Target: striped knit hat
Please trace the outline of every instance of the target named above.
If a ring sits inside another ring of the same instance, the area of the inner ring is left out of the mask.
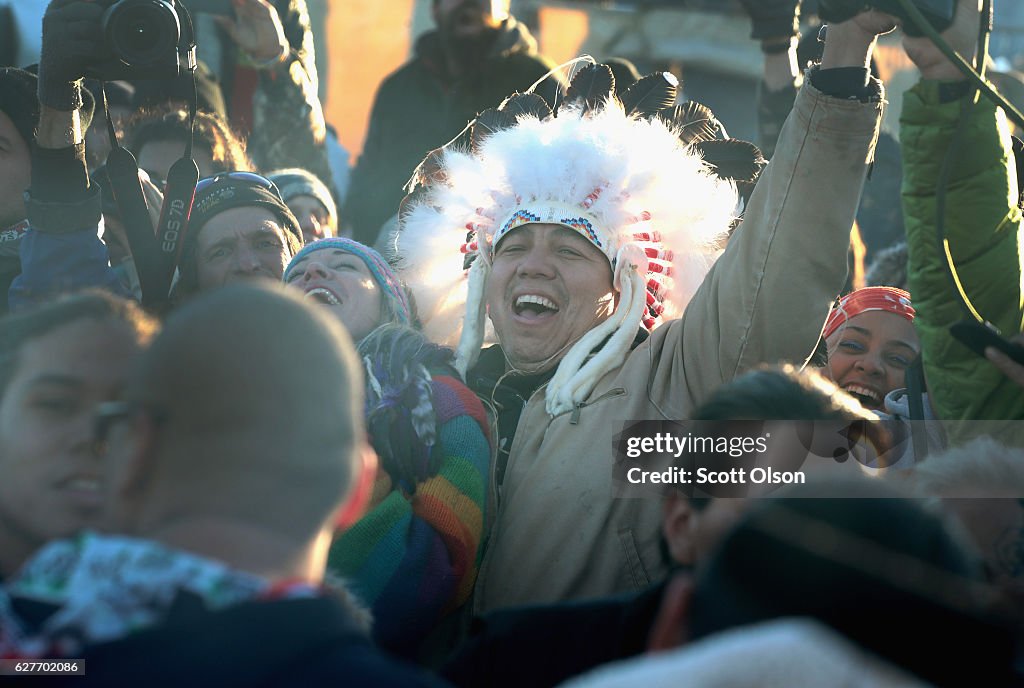
[[[296,264],[310,254],[323,249],[331,249],[340,250],[356,256],[362,260],[387,299],[395,322],[405,325],[411,325],[413,320],[410,305],[403,285],[385,259],[375,250],[361,243],[342,237],[321,239],[306,245],[292,259],[284,272],[283,281],[288,282]]]

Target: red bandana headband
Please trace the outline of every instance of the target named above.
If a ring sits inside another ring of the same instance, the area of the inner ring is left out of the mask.
[[[857,290],[841,298],[837,306],[829,313],[822,336],[826,338],[836,331],[839,327],[850,319],[862,313],[869,311],[884,311],[901,316],[912,322],[916,313],[911,303],[909,293],[901,289],[883,286],[872,286]]]

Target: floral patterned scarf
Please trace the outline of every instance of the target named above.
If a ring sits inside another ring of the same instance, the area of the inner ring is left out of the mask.
[[[0,658],[75,656],[84,646],[118,639],[160,623],[177,603],[187,598],[199,599],[212,612],[251,600],[287,597],[312,597],[320,594],[319,589],[306,583],[276,584],[257,576],[229,568],[226,564],[145,540],[87,532],[73,539],[56,541],[41,549],[0,591]],[[30,604],[43,609],[52,608],[52,613],[34,627],[14,611],[19,604]]]

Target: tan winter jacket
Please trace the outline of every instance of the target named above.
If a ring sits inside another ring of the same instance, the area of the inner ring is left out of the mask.
[[[685,419],[693,407],[720,385],[761,362],[794,361],[803,364],[815,347],[831,303],[844,285],[850,232],[869,161],[872,157],[884,104],[881,95],[870,103],[826,97],[807,81],[784,127],[775,154],[754,191],[744,221],[680,319],[662,326],[631,352],[622,366],[604,377],[583,406],[551,419],[545,411],[544,386],[531,396],[520,417],[501,489],[491,500],[498,508],[478,578],[474,609],[478,613],[507,606],[593,597],[639,589],[663,577],[667,570],[659,551],[662,506],[658,499],[612,499],[613,437],[628,420]]]

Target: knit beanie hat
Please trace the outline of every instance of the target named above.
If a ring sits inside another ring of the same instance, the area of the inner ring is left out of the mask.
[[[270,173],[266,176],[277,185],[281,193],[283,200],[287,203],[296,196],[303,195],[311,196],[321,203],[332,218],[337,218],[337,211],[335,202],[327,186],[315,175],[301,168],[280,169]]]
[[[377,251],[363,244],[347,238],[338,237],[321,239],[307,245],[295,255],[284,272],[283,281],[288,282],[296,264],[312,253],[324,249],[340,250],[358,257],[364,263],[387,300],[396,322],[405,325],[410,325],[412,321],[410,307],[404,286],[389,265]]]
[[[219,175],[199,181],[188,222],[189,230],[186,236],[185,251],[189,248],[188,244],[194,243],[201,228],[217,214],[233,208],[255,206],[266,208],[278,218],[285,229],[297,238],[300,247],[302,243],[302,234],[297,220],[282,199],[276,186],[267,179],[253,173],[235,173],[217,174]]]

